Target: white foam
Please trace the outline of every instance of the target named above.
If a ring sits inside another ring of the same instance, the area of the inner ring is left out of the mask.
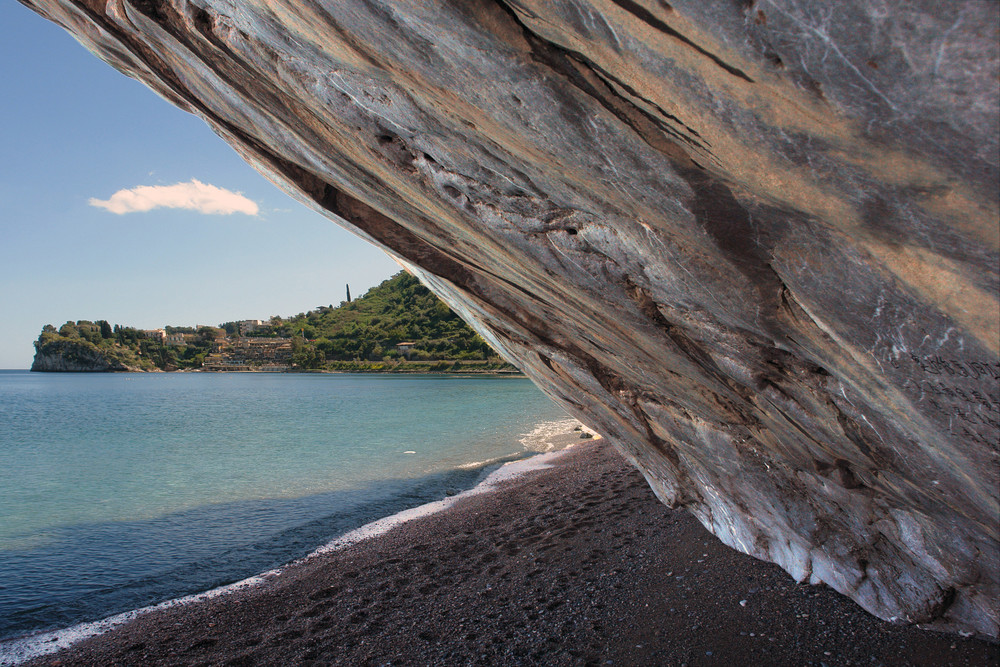
[[[36,634],[16,639],[0,642],[0,666],[5,667],[15,665],[37,657],[50,654],[88,638],[102,634],[120,625],[151,612],[211,599],[234,592],[254,587],[279,574],[283,568],[277,568],[231,584],[200,593],[170,600],[146,607],[121,613],[101,620],[79,624],[68,628]]]
[[[409,521],[434,514],[446,509],[463,499],[491,491],[501,483],[535,470],[541,470],[551,467],[551,461],[566,453],[568,447],[562,450],[546,453],[507,463],[490,474],[478,485],[453,496],[412,508],[370,523],[349,532],[314,551],[301,560],[305,561],[341,549],[364,540],[379,536],[400,525]]]
[[[567,439],[572,438],[577,432],[573,429],[577,428],[595,435],[592,431],[577,420],[572,418],[564,419],[537,424],[530,432],[522,436],[519,441],[528,451],[541,452],[547,452],[567,443]]]
[[[152,612],[212,599],[235,592],[253,588],[279,575],[290,567],[383,534],[406,522],[443,511],[463,499],[492,491],[501,483],[535,470],[550,468],[552,461],[567,453],[573,443],[563,449],[540,454],[505,464],[490,474],[477,486],[452,496],[400,512],[357,528],[320,547],[304,557],[286,565],[231,584],[200,593],[171,600],[139,609],[121,613],[101,620],[84,623],[64,629],[41,633],[0,643],[0,667],[8,667],[67,648],[81,641],[104,633],[134,619]],[[561,424],[575,426],[577,420],[564,420]]]
[[[457,469],[464,470],[468,470],[480,468],[493,464],[509,461],[520,455],[517,451],[510,454],[479,461],[475,461],[463,464],[457,466]]]

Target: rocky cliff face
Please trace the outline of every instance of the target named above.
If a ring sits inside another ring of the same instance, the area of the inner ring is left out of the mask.
[[[996,637],[1000,580],[998,561],[998,346],[998,4],[992,1],[810,0],[384,0],[22,0],[68,29],[103,59],[204,120],[275,183],[396,255],[564,406],[611,439],[641,469],[663,502],[686,507],[732,547],[781,565],[799,580],[828,583],[879,616]]]
[[[36,351],[30,371],[38,372],[122,372],[127,371],[138,372],[143,369],[130,367],[118,360],[109,359],[105,354],[91,346],[70,341],[58,341],[40,347],[36,345]]]

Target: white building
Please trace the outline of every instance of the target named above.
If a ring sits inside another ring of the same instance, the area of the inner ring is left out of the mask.
[[[257,319],[250,320],[244,320],[236,322],[240,335],[245,335],[254,331],[258,328],[269,323],[265,321]]]

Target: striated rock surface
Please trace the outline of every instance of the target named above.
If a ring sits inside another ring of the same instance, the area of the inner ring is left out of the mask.
[[[664,503],[686,506],[724,542],[777,564],[802,581],[825,582],[881,617],[997,637],[1000,582],[998,559],[1000,261],[998,211],[998,3],[989,0],[940,3],[927,0],[557,0],[21,0],[68,29],[101,58],[207,122],[249,161],[283,188],[396,255],[550,394],[611,440],[639,467]]]

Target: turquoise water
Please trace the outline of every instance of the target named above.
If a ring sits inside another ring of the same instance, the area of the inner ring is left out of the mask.
[[[546,446],[539,433],[568,417],[526,379],[514,377],[256,374],[37,374],[0,371],[0,639],[91,620],[241,579],[301,556],[338,535],[367,522],[474,485],[501,461],[522,457]]]

